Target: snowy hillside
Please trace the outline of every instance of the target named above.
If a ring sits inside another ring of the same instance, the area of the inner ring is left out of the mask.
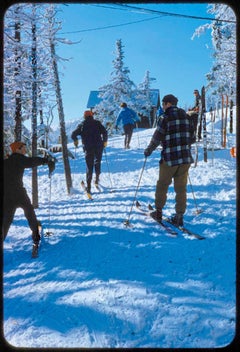
[[[227,149],[219,149],[219,121],[214,126],[214,146],[209,143],[208,162],[203,161],[203,147],[199,145],[199,162],[196,168],[191,167],[189,175],[193,187],[188,186],[188,204],[184,225],[207,238],[201,241],[180,234],[173,238],[151,219],[143,216],[132,206],[137,185],[144,161],[143,151],[152,136],[153,130],[135,130],[130,150],[123,150],[123,135],[111,137],[103,157],[101,181],[103,192],[99,193],[94,189],[93,201],[87,200],[80,186],[80,181],[85,178],[85,162],[81,147],[76,150],[76,160],[70,160],[73,180],[73,191],[71,195],[67,195],[61,154],[57,154],[58,162],[50,183],[46,167],[39,167],[39,207],[36,211],[39,219],[43,222],[46,231],[52,231],[52,236],[43,238],[39,258],[31,260],[31,234],[22,211],[18,209],[4,246],[4,336],[11,345],[19,347],[123,347],[207,348],[225,346],[233,340],[235,334],[236,314],[236,162],[230,155],[229,150],[235,143],[235,133],[228,136]],[[153,204],[159,165],[159,150],[156,150],[147,160],[137,197],[142,204]],[[174,191],[171,184],[164,212],[167,216],[174,212]],[[23,181],[30,195],[31,189],[31,171],[26,171]],[[129,218],[132,227],[125,227],[123,221]],[[196,208],[203,210],[202,214],[195,216]],[[75,155],[74,145],[69,142],[69,147]],[[209,122],[208,130],[211,137],[212,127]]]

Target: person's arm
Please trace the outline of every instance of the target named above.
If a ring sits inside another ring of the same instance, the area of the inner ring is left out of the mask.
[[[120,112],[117,118],[116,123],[116,127],[115,125],[116,129],[117,129],[120,122],[122,118],[122,116],[121,112]]]
[[[77,125],[79,126],[72,132],[71,137],[73,140],[74,141],[78,140],[77,139],[77,135],[78,136],[80,135],[81,137],[82,131],[82,124],[79,124],[81,125]]]
[[[82,124],[79,124],[81,125],[77,125],[79,126],[72,132],[71,137],[74,142],[75,147],[78,147],[78,140],[77,136],[81,135],[79,136],[81,136],[82,132]]]
[[[158,125],[154,133],[148,146],[145,150],[144,153],[145,157],[147,157],[151,155],[153,151],[157,148],[164,139],[165,137],[165,135],[164,118]]]
[[[45,165],[48,164],[49,158],[35,157],[29,157],[22,155],[21,154],[21,159],[20,161],[23,167],[26,168],[31,168],[36,167],[41,165]]]
[[[135,111],[132,110],[133,114],[133,117],[136,122],[140,122],[141,121],[138,115]]]

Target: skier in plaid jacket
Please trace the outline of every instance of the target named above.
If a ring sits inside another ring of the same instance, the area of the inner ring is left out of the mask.
[[[172,181],[174,181],[174,188],[176,195],[176,202],[175,206],[176,214],[173,215],[172,220],[178,225],[183,225],[183,218],[186,208],[186,188],[188,176],[188,171],[193,160],[191,153],[192,136],[194,132],[194,129],[189,118],[184,110],[177,107],[178,99],[171,94],[164,96],[162,102],[164,113],[159,120],[157,127],[148,146],[144,152],[145,157],[150,156],[153,151],[160,145],[162,146],[159,174],[159,178],[156,186],[155,201],[156,211],[152,212],[152,217],[159,221],[162,219],[162,211],[167,199],[168,188]]]

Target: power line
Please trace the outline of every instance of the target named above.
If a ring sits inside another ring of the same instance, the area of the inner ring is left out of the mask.
[[[64,32],[60,33],[63,34],[67,34],[80,33],[101,30],[108,29],[112,28],[125,26],[138,23],[149,21],[156,19],[159,19],[159,17],[167,16],[178,17],[193,19],[202,20],[207,20],[221,22],[236,23],[236,21],[229,20],[225,20],[208,17],[200,16],[187,15],[176,13],[167,12],[139,7],[131,5],[116,3],[114,3],[114,7],[104,4],[95,4],[90,6],[95,6],[99,7],[108,8],[115,10],[129,11],[129,8],[131,11],[131,9],[135,11],[137,10],[143,13],[153,13],[158,14],[158,16],[136,21],[127,22],[125,23],[106,26],[86,29],[74,31]],[[120,9],[119,7],[115,6],[120,6]]]
[[[131,9],[144,11],[142,12],[147,13],[157,13],[161,15],[166,16],[180,17],[194,19],[203,20],[207,20],[221,22],[236,23],[236,21],[222,19],[218,19],[209,17],[199,16],[187,15],[175,13],[167,12],[156,10],[149,9],[141,7],[134,6],[125,4],[116,3],[114,4],[121,7],[125,7]]]
[[[157,17],[152,17],[147,19],[135,21],[119,24],[106,26],[102,27],[91,28],[87,29],[74,31],[66,32],[61,32],[61,34],[69,34],[76,33],[87,32],[100,30],[107,29],[111,28],[124,26],[138,23],[142,22],[149,21],[156,19],[159,19],[159,16],[155,16]]]

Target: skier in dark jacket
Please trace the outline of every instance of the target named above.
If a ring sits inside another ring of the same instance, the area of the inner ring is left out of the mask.
[[[187,112],[188,115],[191,116],[192,119],[194,123],[195,133],[196,135],[197,133],[197,128],[199,117],[199,112],[201,104],[201,97],[199,92],[196,88],[193,93],[195,97],[195,99],[194,106],[190,108]],[[201,124],[201,119],[200,122]]]
[[[99,184],[99,178],[101,171],[101,164],[103,149],[107,146],[108,134],[106,128],[102,125],[100,121],[94,119],[92,111],[88,110],[84,112],[84,121],[79,125],[78,125],[77,129],[72,132],[71,138],[73,139],[75,147],[78,147],[78,141],[77,136],[80,135],[82,140],[83,148],[85,154],[86,168],[86,172],[87,192],[91,194],[91,184],[93,172],[93,168],[95,168],[95,184]]]
[[[187,111],[192,111],[196,113],[200,112],[199,111],[200,104],[201,100],[201,97],[199,92],[196,88],[193,93],[195,97],[195,99],[194,106]]]
[[[140,120],[141,119],[137,116],[136,112],[129,108],[128,108],[126,103],[124,102],[120,104],[121,108],[121,109],[116,121],[116,130],[118,129],[118,125],[122,122],[125,135],[124,145],[125,149],[129,149],[134,127],[135,122],[139,122]]]
[[[188,176],[188,171],[193,160],[191,153],[191,144],[193,131],[193,127],[185,111],[177,107],[178,98],[170,94],[164,97],[162,101],[164,113],[159,121],[156,129],[148,146],[144,152],[145,157],[150,156],[160,143],[162,147],[159,174],[159,178],[156,186],[155,201],[156,211],[152,212],[151,215],[156,220],[161,221],[162,217],[162,210],[166,202],[168,187],[174,179],[174,188],[176,195],[176,202],[175,206],[176,214],[172,217],[172,221],[177,225],[183,226],[183,215],[186,209],[186,188]]]
[[[42,165],[48,164],[49,170],[53,171],[55,163],[47,158],[35,157],[29,157],[25,156],[26,152],[26,147],[25,143],[19,141],[11,144],[10,147],[13,153],[8,158],[4,160],[4,194],[3,223],[2,229],[4,240],[6,237],[9,229],[14,217],[15,212],[17,208],[22,208],[32,231],[32,239],[37,249],[40,238],[38,227],[38,221],[32,204],[26,190],[23,185],[23,180],[24,170],[27,168],[31,168]]]

